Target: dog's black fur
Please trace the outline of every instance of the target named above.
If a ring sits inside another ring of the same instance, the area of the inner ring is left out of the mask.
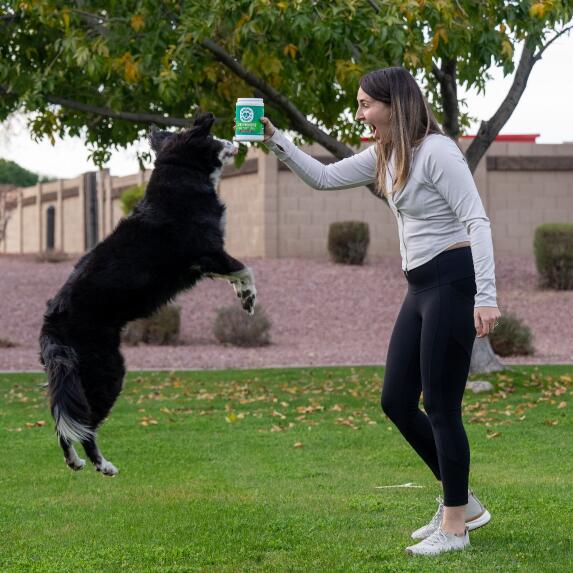
[[[227,279],[231,282],[246,311],[253,314],[256,291],[251,270],[224,251],[224,206],[217,196],[216,187],[223,164],[229,161],[234,153],[230,142],[213,138],[209,133],[214,120],[212,114],[203,114],[197,117],[192,128],[177,134],[158,131],[151,132],[150,143],[156,154],[155,167],[142,200],[131,215],[120,222],[112,234],[79,260],[67,281],[53,299],[48,301],[40,337],[41,359],[48,376],[48,394],[58,436],[67,464],[73,469],[81,469],[84,463],[74,450],[73,441],[79,441],[97,470],[107,475],[116,475],[117,469],[102,456],[95,442],[96,430],[109,413],[122,388],[125,370],[123,357],[120,352],[120,332],[127,322],[150,314],[183,290],[188,289],[205,276]]]

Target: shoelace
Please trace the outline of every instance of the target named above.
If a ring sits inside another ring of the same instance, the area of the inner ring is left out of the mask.
[[[433,517],[430,523],[431,526],[439,525],[441,523],[444,506],[443,501],[441,497],[437,497],[436,500],[439,504],[438,510],[437,511]]]
[[[444,544],[448,539],[447,535],[441,527],[438,527],[435,532],[430,535],[425,541],[426,545],[435,546]]]

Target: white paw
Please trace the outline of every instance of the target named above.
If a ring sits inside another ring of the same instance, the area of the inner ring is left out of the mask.
[[[83,469],[85,465],[86,461],[76,456],[74,459],[66,460],[66,465],[67,463],[68,467],[74,471],[79,471]]]
[[[230,281],[238,298],[239,298],[244,309],[251,315],[254,313],[254,309],[256,302],[256,297],[257,293],[254,280],[254,275],[250,268],[247,267],[235,275]]]
[[[109,476],[114,476],[118,474],[119,470],[110,462],[106,460],[102,460],[104,461],[98,466],[96,466],[96,470],[104,475]]]

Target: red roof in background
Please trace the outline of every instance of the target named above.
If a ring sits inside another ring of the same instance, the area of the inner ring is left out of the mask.
[[[516,142],[536,143],[536,138],[540,136],[540,134],[501,134],[495,137],[495,141]],[[459,139],[472,139],[476,137],[475,135],[462,135]],[[361,141],[364,142],[372,141],[374,137],[361,137]]]
[[[535,143],[536,138],[540,136],[540,134],[501,134],[495,137],[495,141],[518,142],[522,142]],[[459,138],[464,139],[472,139],[476,137],[475,135],[464,135]]]

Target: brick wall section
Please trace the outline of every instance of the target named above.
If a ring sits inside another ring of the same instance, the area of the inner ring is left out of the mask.
[[[246,163],[239,169],[225,167],[218,190],[227,207],[226,240],[228,252],[237,257],[300,257],[325,258],[329,224],[343,220],[359,220],[369,223],[371,239],[369,257],[399,253],[397,224],[385,202],[373,196],[367,188],[332,191],[316,191],[305,185],[270,153],[251,148]],[[535,227],[546,222],[573,222],[573,144],[543,144],[494,142],[476,169],[474,177],[487,214],[491,221],[495,254],[531,255]],[[7,190],[4,194],[6,208],[11,212],[5,239],[0,245],[0,253],[32,253],[46,248],[46,211],[51,204],[56,210],[56,247],[75,254],[83,252],[85,241],[84,175],[75,179],[51,182],[28,188]],[[123,216],[119,197],[124,189],[149,180],[151,172],[147,171],[123,177],[111,177],[108,170],[101,170],[97,176],[99,237],[107,236]],[[316,144],[303,149],[327,164],[335,159],[320,146]],[[461,140],[461,148],[468,149],[469,140]]]

